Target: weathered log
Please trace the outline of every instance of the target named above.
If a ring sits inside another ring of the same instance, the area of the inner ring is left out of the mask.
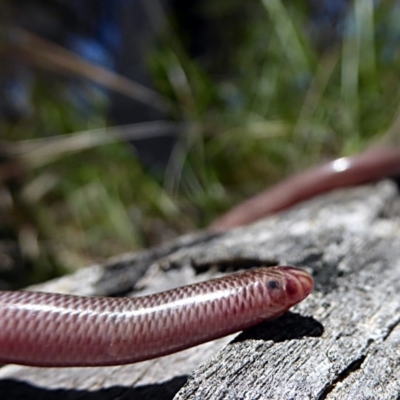
[[[397,399],[400,395],[400,229],[399,199],[396,186],[390,182],[331,193],[248,227],[217,235],[202,233],[185,237],[155,249],[114,259],[103,265],[94,266],[39,287],[44,290],[91,295],[143,294],[209,278],[214,274],[252,265],[294,264],[313,272],[317,287],[312,295],[279,319],[261,325],[242,333],[159,359],[126,366],[99,368],[33,368],[17,366],[5,366],[0,369],[0,397],[6,399],[76,399],[80,398],[105,399],[338,399]]]

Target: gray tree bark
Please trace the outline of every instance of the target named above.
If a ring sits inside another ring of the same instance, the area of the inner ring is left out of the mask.
[[[8,365],[0,368],[0,399],[13,399],[173,399],[400,399],[400,203],[396,186],[388,181],[374,185],[339,191],[320,197],[253,225],[222,234],[202,233],[184,237],[166,245],[137,254],[130,254],[116,258],[103,265],[94,266],[36,288],[43,290],[90,295],[145,294],[206,279],[221,273],[251,266],[285,264],[300,266],[312,273],[317,285],[312,295],[277,320],[264,323],[247,331],[162,358],[126,366],[99,368],[34,368]]]

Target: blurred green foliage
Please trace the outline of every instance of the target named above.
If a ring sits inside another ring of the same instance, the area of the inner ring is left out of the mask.
[[[156,49],[149,55],[149,65],[158,91],[171,99],[175,107],[174,120],[185,123],[187,128],[180,138],[164,176],[154,176],[145,171],[125,142],[91,146],[83,150],[44,156],[37,162],[32,151],[20,152],[15,160],[24,164],[24,172],[13,187],[3,186],[2,212],[7,214],[2,231],[19,243],[23,257],[33,265],[29,279],[20,279],[19,284],[46,278],[125,251],[136,250],[205,226],[218,215],[240,201],[284,177],[323,160],[360,151],[389,130],[396,120],[400,96],[399,71],[398,24],[394,17],[399,11],[392,1],[381,1],[375,8],[373,0],[356,0],[345,21],[342,35],[321,47],[317,32],[312,30],[307,1],[260,0],[248,2],[231,2],[229,7],[217,7],[221,2],[204,2],[204,12],[210,19],[221,31],[228,30],[221,53],[205,60],[191,59],[185,50],[185,40],[171,24]],[[31,116],[15,124],[0,122],[0,128],[12,149],[21,149],[27,139],[46,138],[50,141],[58,135],[108,126],[101,101],[97,111],[88,119],[62,97],[62,80],[47,73],[37,80],[34,92],[34,111]],[[244,17],[240,20],[227,18],[238,14]]]

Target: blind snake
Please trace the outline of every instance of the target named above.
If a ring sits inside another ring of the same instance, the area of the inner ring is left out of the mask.
[[[149,296],[134,298],[93,298],[41,293],[19,292],[0,292],[0,362],[44,366],[87,366],[124,364],[148,359],[172,353],[255,325],[263,320],[275,318],[306,297],[313,289],[313,280],[306,272],[290,267],[274,267],[257,269]],[[253,197],[228,212],[213,223],[210,229],[218,231],[248,224],[272,213],[283,210],[297,203],[335,188],[356,185],[395,175],[400,173],[400,150],[388,148],[378,148],[350,157],[344,157],[300,173]]]
[[[77,296],[24,291],[0,292],[0,362],[49,367],[86,366],[98,366],[126,364],[162,356],[254,326],[264,320],[275,318],[306,297],[313,290],[313,278],[298,268],[277,266],[254,269],[148,296],[129,298],[81,297]]]
[[[153,295],[135,298],[95,298],[31,292],[0,292],[0,362],[42,366],[98,366],[131,363],[172,353],[255,325],[264,320],[275,318],[306,297],[314,287],[311,275],[292,267],[263,268],[239,273],[206,282],[188,286]],[[400,150],[385,148],[369,151],[353,157],[341,158],[298,174],[246,201],[225,214],[212,224],[211,229],[219,231],[247,224],[271,213],[282,210],[311,197],[336,188],[360,184],[400,173]]]

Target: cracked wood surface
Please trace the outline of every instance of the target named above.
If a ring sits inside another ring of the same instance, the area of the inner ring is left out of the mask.
[[[104,265],[95,266],[42,286],[41,290],[94,295],[111,295],[131,293],[144,294],[208,278],[223,271],[254,265],[295,264],[312,272],[316,281],[316,289],[310,297],[280,318],[233,336],[155,360],[126,366],[99,368],[44,369],[15,366],[5,366],[0,369],[0,393],[4,399],[174,399],[395,399],[400,397],[400,222],[398,193],[395,185],[388,181],[374,185],[336,192],[313,200],[282,214],[266,219],[254,225],[218,235],[203,233],[185,237],[155,249],[114,259]]]

